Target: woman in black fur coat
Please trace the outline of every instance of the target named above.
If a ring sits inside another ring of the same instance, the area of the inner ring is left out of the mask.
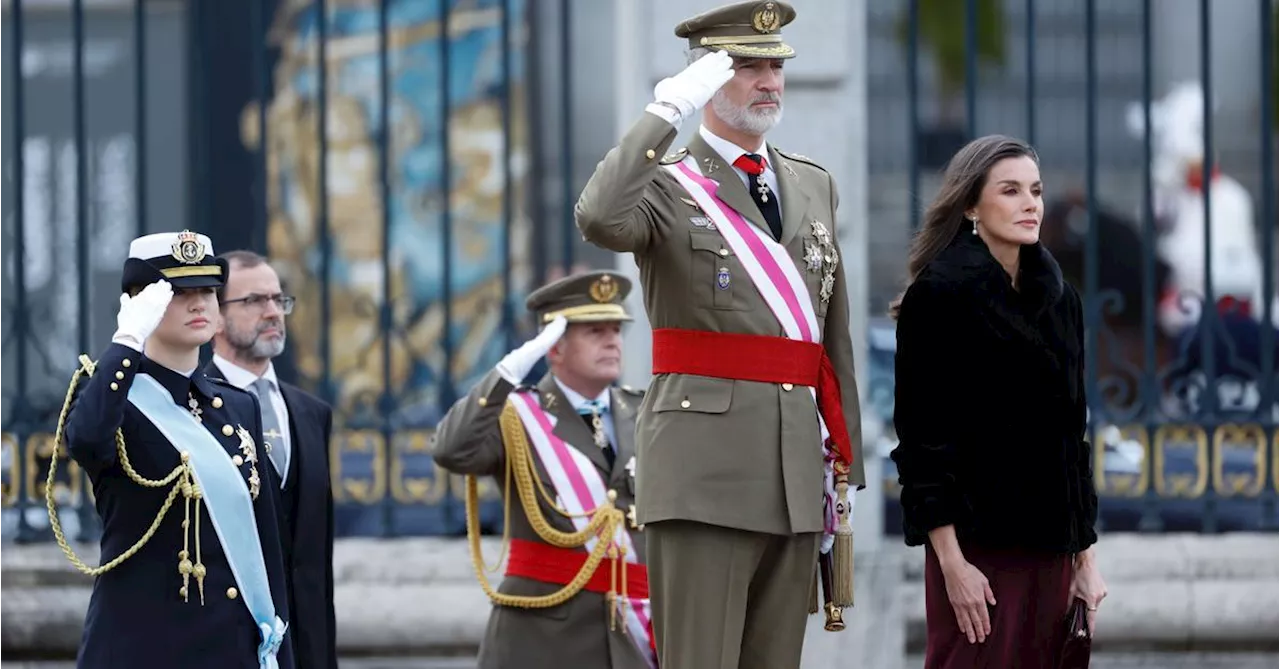
[[[906,543],[926,547],[926,668],[1053,668],[1064,638],[1064,619],[1074,598],[1084,600],[1089,630],[1107,589],[1094,560],[1096,502],[1089,442],[1084,440],[1087,410],[1083,378],[1083,321],[1080,295],[1063,279],[1057,263],[1038,241],[1043,207],[1038,157],[1029,145],[1009,137],[991,136],[975,140],[954,155],[909,255],[909,285],[891,308],[897,324],[895,425],[900,442],[891,455],[899,470]]]

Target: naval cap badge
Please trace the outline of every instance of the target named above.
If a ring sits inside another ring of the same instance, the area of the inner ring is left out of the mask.
[[[182,264],[197,264],[204,260],[207,254],[205,247],[197,234],[188,230],[185,230],[177,234],[177,238],[171,247],[173,258]]]

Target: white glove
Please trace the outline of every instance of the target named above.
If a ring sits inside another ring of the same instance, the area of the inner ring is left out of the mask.
[[[670,104],[677,108],[682,119],[687,118],[706,105],[720,88],[734,76],[732,57],[723,51],[716,50],[695,61],[678,74],[660,81],[654,88],[654,102]]]
[[[566,330],[568,320],[562,315],[557,317],[550,323],[535,337],[509,353],[499,361],[495,368],[504,379],[514,386],[519,384],[529,373],[537,362],[554,346]]]
[[[169,282],[161,280],[147,286],[133,298],[123,292],[120,297],[120,309],[117,316],[117,329],[112,338],[112,342],[126,345],[141,353],[144,342],[160,323],[173,296],[173,291]]]

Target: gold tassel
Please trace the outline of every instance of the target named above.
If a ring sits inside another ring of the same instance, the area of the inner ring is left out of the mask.
[[[610,625],[610,631],[615,631],[617,628],[617,621],[618,613],[621,603],[617,593],[618,589],[618,553],[616,545],[610,544],[607,554],[610,561],[610,588],[606,598],[609,609]]]
[[[842,473],[837,469],[835,486],[837,494],[837,524],[832,550],[832,592],[830,596],[830,603],[838,608],[852,607],[854,603],[854,559],[853,532],[851,520],[851,506],[848,499],[849,488],[847,471]]]

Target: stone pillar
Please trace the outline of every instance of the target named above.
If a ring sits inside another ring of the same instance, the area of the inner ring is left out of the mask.
[[[618,142],[626,131],[639,117],[645,105],[652,100],[652,82],[649,81],[645,64],[647,36],[638,26],[646,25],[652,0],[614,0],[615,7],[613,32],[615,68],[613,90],[615,100],[614,127],[614,143]],[[651,360],[650,324],[645,313],[637,266],[631,253],[617,254],[617,271],[633,280],[633,291],[626,302],[626,310],[636,319],[624,329],[623,382],[636,387],[647,387],[650,378]]]

